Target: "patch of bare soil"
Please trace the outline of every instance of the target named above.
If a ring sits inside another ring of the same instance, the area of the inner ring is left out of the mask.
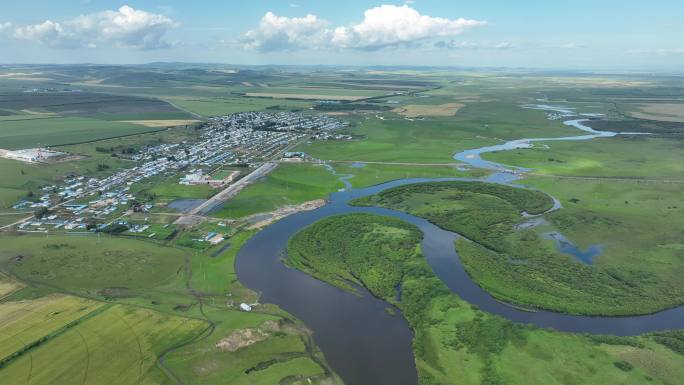
[[[285,217],[301,211],[310,211],[322,206],[326,203],[324,199],[318,199],[316,200],[308,201],[298,205],[293,205],[285,206],[269,213],[261,213],[255,214],[245,219],[249,222],[251,218],[263,218],[265,214],[269,214],[265,219],[261,219],[249,226],[248,229],[259,229],[269,225]]]
[[[258,328],[248,328],[236,330],[228,336],[222,339],[215,344],[215,347],[221,351],[234,352],[240,349],[251,345],[257,342],[267,339],[270,334]]]

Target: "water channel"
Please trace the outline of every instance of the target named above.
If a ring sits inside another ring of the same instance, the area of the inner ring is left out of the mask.
[[[405,319],[399,314],[393,316],[387,311],[388,305],[359,287],[360,296],[339,289],[283,264],[288,239],[304,227],[331,215],[361,212],[391,216],[411,223],[423,231],[422,251],[436,275],[457,295],[485,311],[499,315],[515,322],[528,323],[561,331],[622,335],[635,335],[659,330],[684,328],[684,306],[662,311],[651,315],[623,317],[597,317],[577,316],[545,311],[526,311],[498,301],[472,281],[463,268],[454,246],[457,234],[444,230],[423,219],[398,211],[373,207],[355,207],[347,205],[350,200],[377,193],[385,189],[411,183],[454,180],[474,180],[461,178],[421,178],[397,180],[366,188],[353,189],[347,184],[349,175],[342,175],[347,189],[331,194],[326,205],[315,210],[291,215],[267,227],[249,240],[238,253],[236,260],[236,272],[241,282],[261,295],[261,302],[274,303],[303,321],[314,333],[315,340],[332,367],[348,385],[414,385],[418,382],[411,346],[412,334]],[[585,131],[586,135],[559,138],[523,139],[455,154],[454,158],[470,165],[495,171],[485,181],[508,184],[516,180],[522,169],[482,160],[480,154],[488,152],[530,147],[534,141],[582,140],[619,135],[615,133],[595,131],[583,124],[583,119],[568,119],[564,124]],[[561,109],[553,106],[535,106],[531,108],[555,111],[546,107]],[[565,110],[560,114],[575,115],[573,111]]]

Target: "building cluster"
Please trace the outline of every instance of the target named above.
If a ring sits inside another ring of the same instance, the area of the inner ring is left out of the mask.
[[[212,176],[204,174],[203,169],[194,169],[180,179],[179,183],[183,185],[198,185],[207,184],[215,188],[217,188],[229,185],[239,177],[240,173],[239,171],[232,171],[222,178],[216,178]]]
[[[93,227],[87,223],[95,218],[98,223],[109,221],[115,213],[121,213],[136,203],[135,210],[147,211],[153,206],[140,204],[129,189],[134,184],[159,175],[168,176],[177,175],[180,170],[191,170],[179,182],[185,184],[207,184],[217,187],[227,186],[237,180],[240,174],[236,171],[225,174],[220,179],[204,175],[203,168],[214,169],[220,166],[254,166],[281,156],[285,151],[299,140],[322,131],[329,132],[346,124],[326,115],[312,116],[282,112],[275,113],[251,112],[214,117],[200,127],[196,140],[172,144],[162,144],[143,148],[129,157],[136,165],[105,177],[70,175],[64,178],[62,183],[43,187],[41,196],[37,199],[24,200],[14,205],[16,209],[50,210],[49,215],[27,221],[19,225],[20,229],[45,230],[45,226],[67,229]]]
[[[0,149],[0,157],[20,161],[27,163],[37,163],[46,162],[52,159],[62,157],[68,154],[43,148],[31,148],[33,149],[7,150]]]

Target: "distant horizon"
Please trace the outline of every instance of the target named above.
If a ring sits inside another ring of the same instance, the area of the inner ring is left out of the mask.
[[[250,64],[223,62],[214,62],[166,61],[150,61],[152,62],[130,63],[82,62],[66,63],[37,62],[33,63],[0,63],[0,67],[43,66],[103,66],[126,67],[138,67],[160,65],[210,66],[268,68],[328,68],[371,69],[381,68],[402,70],[406,69],[427,70],[436,69],[470,71],[522,71],[534,73],[539,72],[564,72],[576,74],[636,75],[647,75],[651,74],[660,75],[684,76],[684,69],[671,70],[665,69],[613,68],[582,68],[560,67],[535,67],[513,66],[466,66],[444,65],[412,65],[406,64],[402,65],[380,64],[359,65],[345,64]]]
[[[671,0],[656,0],[646,4],[637,0],[595,2],[580,0],[570,3],[521,1],[511,4],[493,0],[457,3],[434,0],[414,0],[396,2],[363,0],[344,4],[309,0],[290,2],[271,0],[255,2],[237,0],[225,3],[170,0],[161,5],[149,0],[110,1],[84,1],[61,4],[46,0],[5,4],[0,19],[0,62],[69,64],[90,63],[131,65],[155,62],[234,63],[238,65],[308,65],[313,61],[325,66],[424,66],[433,67],[566,69],[571,70],[669,72],[684,69],[684,25],[678,18],[684,11],[684,2]]]

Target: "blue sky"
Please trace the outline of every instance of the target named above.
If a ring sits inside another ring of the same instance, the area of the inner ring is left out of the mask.
[[[504,0],[456,1],[417,0],[406,2],[345,1],[242,1],[116,1],[98,0],[50,1],[42,0],[20,1],[2,0],[0,19],[0,63],[63,63],[84,62],[107,63],[141,63],[157,61],[215,62],[244,64],[425,65],[637,70],[676,70],[684,68],[684,1],[546,1]]]

